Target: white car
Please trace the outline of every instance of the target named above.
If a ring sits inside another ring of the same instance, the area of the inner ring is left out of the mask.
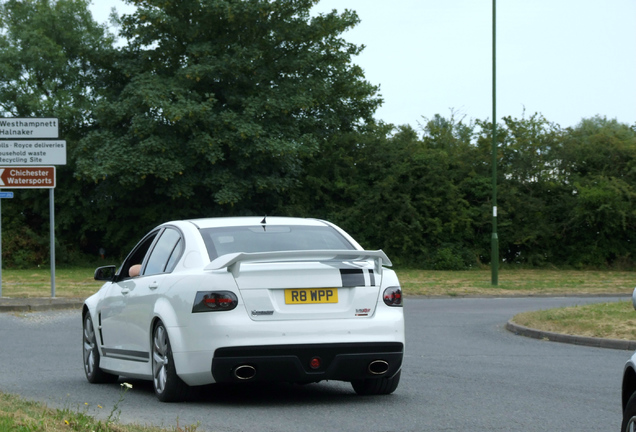
[[[390,394],[398,387],[405,344],[402,292],[395,272],[386,268],[392,264],[383,251],[366,251],[344,231],[331,223],[322,220],[276,217],[241,217],[174,221],[160,225],[145,236],[130,253],[118,270],[113,266],[99,267],[94,278],[105,282],[99,291],[86,300],[83,309],[83,359],[86,376],[90,383],[113,382],[120,376],[152,380],[157,398],[162,401],[175,401],[184,399],[189,387],[218,383],[270,381],[308,383],[330,380],[349,381],[358,394]]]

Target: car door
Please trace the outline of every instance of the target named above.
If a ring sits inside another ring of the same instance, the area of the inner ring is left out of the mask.
[[[127,324],[130,349],[136,352],[149,354],[151,337],[151,323],[154,317],[155,303],[163,294],[168,287],[171,273],[182,254],[184,242],[180,231],[173,227],[165,227],[151,247],[142,264],[140,276],[133,278],[134,285],[127,295],[125,309],[121,315],[123,321]]]
[[[142,265],[152,248],[162,229],[152,231],[139,242],[124,261],[117,274],[97,308],[103,355],[123,360],[138,361],[149,361],[149,352],[148,348],[140,350],[134,341],[136,338],[131,335],[129,301],[130,297],[138,294],[143,290],[141,286],[146,282],[133,274],[130,269],[137,265]]]

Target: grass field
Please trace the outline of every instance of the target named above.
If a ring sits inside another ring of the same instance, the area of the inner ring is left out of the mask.
[[[398,270],[398,274],[405,295],[448,296],[482,295],[495,296],[526,295],[565,295],[580,294],[589,295],[612,294],[631,294],[636,284],[636,273],[624,271],[584,271],[562,270],[538,270],[516,269],[501,269],[497,286],[492,286],[490,270],[452,271]]]
[[[2,297],[51,297],[51,273],[49,268],[48,268],[29,269],[25,270],[5,269],[2,270]],[[94,268],[76,267],[78,268],[68,268],[56,269],[55,287],[56,297],[86,297],[97,291],[103,283],[93,280]]]

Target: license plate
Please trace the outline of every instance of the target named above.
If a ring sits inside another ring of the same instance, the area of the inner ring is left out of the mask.
[[[285,304],[309,304],[332,303],[338,303],[338,292],[337,288],[312,288],[308,289],[285,289]]]

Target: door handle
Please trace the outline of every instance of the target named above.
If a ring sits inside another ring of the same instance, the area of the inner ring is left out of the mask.
[[[157,282],[153,282],[149,285],[149,289],[154,290],[158,288],[158,284]]]
[[[129,288],[122,288],[121,292],[124,296],[125,295],[129,294],[130,290]]]

